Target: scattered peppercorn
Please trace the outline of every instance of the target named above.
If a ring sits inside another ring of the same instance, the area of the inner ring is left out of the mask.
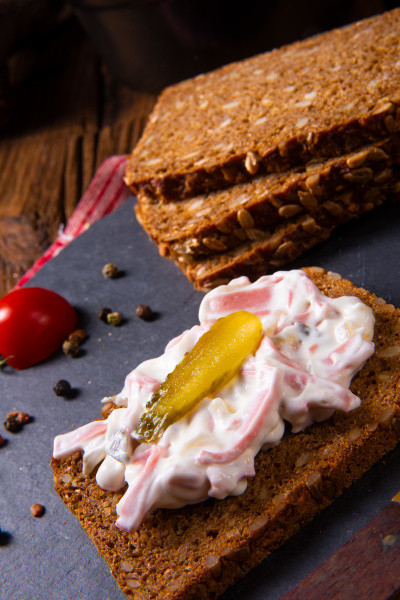
[[[79,344],[74,340],[65,340],[62,347],[65,354],[74,358],[78,357],[79,356],[80,350]]]
[[[7,417],[3,424],[6,431],[11,431],[11,433],[16,433],[22,429],[22,425],[23,424],[18,421],[17,417]]]
[[[154,314],[152,310],[149,306],[144,304],[140,304],[136,309],[136,313],[138,317],[146,321],[147,321],[151,320],[154,316]]]
[[[57,396],[64,397],[68,397],[71,393],[72,390],[71,386],[69,382],[65,380],[59,380],[53,388],[54,391]]]
[[[30,415],[27,413],[20,411],[11,411],[13,412],[7,414],[8,418],[10,416],[16,416],[18,421],[23,425],[23,424],[28,423],[31,419]]]
[[[6,444],[6,440],[0,435],[0,447],[2,447]]]
[[[45,507],[42,505],[38,503],[36,503],[31,506],[30,511],[31,515],[36,518],[40,518],[44,514],[45,510]]]
[[[112,312],[107,315],[107,323],[114,326],[118,326],[121,322],[121,316],[119,312]]]
[[[4,546],[7,545],[11,538],[11,534],[7,532],[0,529],[0,546]]]
[[[8,431],[15,433],[19,431],[24,424],[28,423],[31,419],[30,415],[21,411],[13,411],[7,414],[7,418],[4,424],[4,428]]]
[[[87,335],[87,333],[82,329],[78,329],[74,331],[68,336],[68,341],[76,341],[79,345],[86,339]]]
[[[3,424],[5,429],[10,432],[15,433],[19,431],[22,427],[22,424],[18,422],[17,418],[15,417],[8,417],[4,422]]]
[[[105,307],[101,309],[100,309],[97,314],[99,320],[101,320],[106,323],[107,323],[107,316],[112,312],[110,308]]]
[[[117,277],[119,273],[118,268],[115,264],[111,263],[108,263],[103,267],[102,272],[105,278],[115,278]]]

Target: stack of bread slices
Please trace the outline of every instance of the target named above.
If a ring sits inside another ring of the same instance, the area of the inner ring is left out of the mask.
[[[158,247],[161,255],[173,259],[197,289],[208,290],[244,273],[253,279],[290,262],[307,249],[328,237],[337,226],[385,202],[400,200],[400,8],[384,14],[289,45],[171,86],[162,92],[140,140],[129,159],[126,172],[126,182],[137,196],[136,214],[139,221]]]

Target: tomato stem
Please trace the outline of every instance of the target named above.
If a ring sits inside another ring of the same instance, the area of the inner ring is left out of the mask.
[[[5,358],[4,358],[0,356],[0,368],[2,368],[13,358],[15,358],[11,355]]]

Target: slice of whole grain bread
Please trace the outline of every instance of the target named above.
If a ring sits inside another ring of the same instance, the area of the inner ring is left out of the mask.
[[[185,261],[180,259],[175,262],[180,267],[196,289],[206,291],[223,284],[235,277],[246,275],[253,281],[267,272],[284,266],[297,258],[303,253],[317,244],[328,239],[336,227],[388,201],[400,202],[400,170],[396,175],[397,180],[391,189],[385,192],[384,188],[367,203],[361,203],[356,190],[349,193],[335,196],[334,202],[329,200],[323,203],[318,211],[314,212],[313,216],[295,217],[279,227],[271,234],[260,240],[246,242],[232,250],[197,261]],[[332,214],[333,206],[336,214]]]
[[[308,522],[384,455],[395,446],[400,438],[400,344],[400,310],[336,275],[332,275],[319,268],[310,268],[305,271],[324,294],[332,297],[355,295],[372,308],[376,317],[375,336],[376,351],[352,382],[351,390],[363,401],[359,409],[349,413],[336,413],[327,421],[312,426],[303,433],[294,434],[287,432],[281,442],[270,450],[260,452],[256,460],[256,476],[249,480],[247,490],[240,496],[208,501],[176,510],[158,509],[142,523],[137,532],[128,534],[115,527],[115,507],[124,490],[117,493],[104,491],[97,486],[94,476],[82,476],[82,459],[79,453],[66,460],[52,460],[56,491],[81,524],[107,562],[122,591],[132,600],[211,600],[219,595]]]
[[[262,173],[279,172],[304,164],[314,158],[319,160],[343,155],[363,145],[372,143],[400,128],[400,9],[395,9],[378,16],[298,42],[246,60],[228,65],[210,73],[173,85],[162,92],[139,142],[132,152],[126,171],[126,182],[135,193],[143,192],[154,198],[178,200],[242,182]]]
[[[176,202],[160,203],[140,193],[135,209],[138,220],[149,235],[158,246],[161,255],[196,268],[194,262],[213,256],[216,264],[219,256],[223,264],[223,254],[245,243],[265,241],[279,228],[291,223],[294,217],[310,217],[320,221],[324,214],[324,226],[327,230],[373,207],[396,184],[397,170],[400,164],[400,135],[394,134],[381,142],[362,148],[353,153],[319,163],[309,163],[306,169],[294,169],[289,172],[259,176],[251,181],[207,194]],[[351,209],[346,211],[346,205],[342,199],[348,196],[352,198]],[[309,228],[310,237],[316,233]]]

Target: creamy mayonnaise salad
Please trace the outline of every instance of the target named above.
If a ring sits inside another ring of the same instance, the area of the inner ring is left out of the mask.
[[[128,488],[117,506],[117,526],[131,532],[137,529],[145,515],[157,507],[176,508],[212,497],[222,499],[229,495],[239,495],[245,491],[248,477],[254,476],[254,458],[260,450],[275,446],[283,436],[286,420],[295,434],[312,424],[329,418],[335,410],[350,411],[360,406],[360,400],[348,389],[352,378],[374,351],[373,338],[374,317],[372,311],[356,297],[329,298],[323,295],[303,271],[294,270],[263,277],[251,284],[247,277],[241,277],[208,293],[201,302],[199,313],[200,323],[170,342],[160,357],[143,362],[128,375],[121,393],[111,399],[117,406],[106,420],[93,422],[55,438],[53,458],[63,459],[83,450],[83,472],[89,475],[100,462],[96,477],[98,485],[105,490],[116,491],[128,483]],[[257,351],[244,361],[238,374],[231,382],[211,397],[205,398],[187,415],[168,427],[156,443],[144,443],[135,430],[137,423],[153,393],[203,334],[221,317],[238,310],[245,310],[256,314],[261,320],[264,333]]]

